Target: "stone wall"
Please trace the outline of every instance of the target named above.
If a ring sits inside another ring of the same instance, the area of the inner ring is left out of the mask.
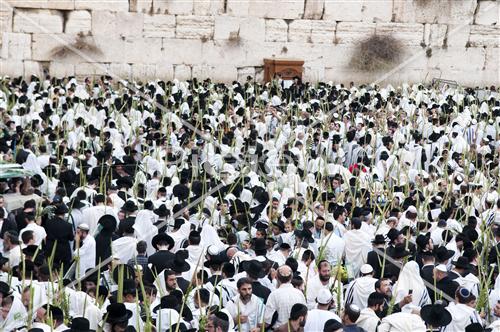
[[[394,83],[428,81],[436,77],[455,80],[464,85],[499,84],[500,1],[462,0],[112,0],[0,0],[0,28],[1,34],[0,73],[13,76],[49,73],[54,76],[74,75],[81,76],[108,74],[126,78],[144,79],[148,78],[179,79],[210,77],[219,81],[230,81],[251,75],[260,80],[263,76],[263,57],[304,59],[304,79],[309,81],[328,80],[359,83],[377,81]],[[399,40],[403,46],[402,62],[391,71],[363,72],[352,68],[350,62],[359,43],[373,34],[390,35]]]

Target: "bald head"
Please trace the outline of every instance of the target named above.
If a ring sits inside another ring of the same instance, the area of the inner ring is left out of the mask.
[[[283,265],[279,267],[277,271],[277,276],[278,280],[281,284],[288,283],[291,281],[293,272],[291,268],[287,265]]]

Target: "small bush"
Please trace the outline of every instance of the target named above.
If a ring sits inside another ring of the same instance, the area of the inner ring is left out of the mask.
[[[86,55],[97,54],[102,54],[101,50],[96,46],[93,40],[88,40],[88,36],[82,33],[79,33],[76,38],[74,42],[70,44],[57,47],[52,49],[51,53],[54,58],[65,58],[69,56],[73,53],[76,53],[76,55],[80,55],[77,52],[79,51],[88,54]]]
[[[375,71],[387,69],[398,63],[401,57],[403,47],[400,41],[393,37],[386,35],[382,36],[378,35],[372,35],[357,45],[351,59],[351,66],[359,70],[368,71]]]

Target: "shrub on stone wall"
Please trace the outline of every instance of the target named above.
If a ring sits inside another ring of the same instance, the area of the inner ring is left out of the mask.
[[[390,68],[397,64],[398,64],[403,52],[403,45],[399,40],[389,35],[372,35],[357,45],[352,53],[351,62],[351,66],[359,70],[371,72]]]

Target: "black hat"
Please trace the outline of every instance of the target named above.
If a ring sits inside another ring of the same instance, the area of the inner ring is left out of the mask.
[[[112,278],[115,282],[117,285],[119,282],[120,274],[122,274],[123,278],[123,280],[132,279],[136,278],[135,277],[135,271],[133,267],[127,264],[119,264],[113,269]]]
[[[169,215],[169,211],[166,206],[167,205],[163,204],[159,206],[160,207],[156,209],[155,208],[154,213],[160,217],[165,217]]]
[[[186,185],[180,184],[178,184],[173,187],[173,195],[179,199],[180,201],[187,200],[189,196],[190,191],[188,187]]]
[[[83,202],[76,197],[74,197],[70,202],[69,204],[72,209],[80,209],[86,206]]]
[[[0,268],[6,263],[10,260],[9,259],[5,257],[0,253]]]
[[[385,237],[381,234],[377,234],[372,241],[372,244],[376,244],[374,245],[381,244],[386,244]]]
[[[61,215],[65,214],[69,211],[67,206],[64,204],[61,204],[57,205],[54,211],[54,214],[57,215]]]
[[[295,237],[301,238],[305,240],[309,243],[314,243],[314,239],[312,236],[312,232],[308,229],[304,229],[300,230],[295,230],[294,233]]]
[[[425,249],[426,245],[429,243],[430,233],[425,234],[427,235],[419,234],[416,239],[416,243],[421,250]]]
[[[451,323],[452,317],[450,312],[446,310],[442,304],[436,303],[434,304],[430,304],[426,305],[421,308],[420,315],[424,322],[430,326],[435,327],[439,327],[446,326]]]
[[[108,306],[106,310],[105,319],[106,322],[112,324],[116,323],[120,323],[128,321],[132,315],[132,311],[126,309],[125,305],[122,303],[115,303],[108,305]]]
[[[175,272],[180,273],[182,273],[190,270],[190,265],[186,261],[187,257],[188,259],[188,254],[186,250],[180,250],[175,253],[175,257],[173,261],[171,269]]]
[[[129,212],[134,212],[138,209],[136,205],[133,201],[129,200],[127,201],[126,201],[124,205],[123,205],[121,209],[124,211]]]
[[[251,260],[249,261],[245,261],[241,262],[242,267],[245,272],[246,272],[250,275],[255,276],[258,278],[263,278],[266,274],[264,270],[263,266],[261,262],[256,260]]]
[[[401,233],[401,232],[394,228],[393,228],[389,230],[387,234],[387,238],[392,242],[396,240]]]
[[[70,325],[70,329],[64,331],[67,332],[87,332],[96,331],[90,329],[90,325],[89,320],[83,317],[77,317],[73,318]]]
[[[127,176],[123,177],[122,177],[117,180],[116,183],[119,188],[123,188],[124,187],[128,189],[133,187],[133,181],[131,177]]]
[[[176,229],[179,229],[185,222],[185,220],[181,218],[176,218],[174,221],[174,225],[172,226]]]
[[[468,269],[470,266],[468,258],[464,256],[460,256],[456,261],[452,261],[452,265],[453,265],[457,268],[464,269]]]
[[[441,262],[445,261],[453,257],[455,253],[453,250],[448,250],[446,247],[442,246],[441,246],[436,248],[435,247],[434,252],[435,256],[438,261]]]
[[[37,251],[39,247],[35,245],[29,245],[23,249],[22,250],[23,253],[27,256],[33,257]],[[39,250],[39,253],[41,253],[41,250]]]
[[[411,254],[410,253],[408,250],[406,250],[405,244],[397,244],[391,252],[391,256],[396,259],[402,258],[407,256]]]
[[[323,328],[323,332],[334,332],[339,330],[343,328],[343,325],[338,321],[334,319],[330,319],[326,321]]]
[[[159,242],[167,242],[169,247],[168,246],[168,250],[170,250],[174,247],[175,243],[172,237],[171,237],[165,233],[159,233],[152,238],[152,246],[157,250],[158,250],[158,246],[157,248]]]
[[[160,304],[156,306],[153,310],[154,314],[155,313],[160,309],[176,309],[176,308],[179,304],[179,302],[176,296],[172,295],[167,295],[160,298]]]
[[[481,324],[479,323],[472,323],[468,325],[467,325],[465,329],[465,332],[476,332],[491,331],[489,330],[485,330]]]
[[[106,214],[99,218],[98,224],[100,224],[104,230],[111,231],[115,231],[116,229],[117,222],[116,218],[112,215],[108,214]]]
[[[274,222],[273,221],[273,226],[278,227],[281,232],[285,232],[285,226],[283,221],[282,220],[278,220]]]
[[[267,249],[266,244],[266,239],[264,238],[255,238],[253,241],[252,249],[253,249],[256,251],[260,251],[265,250]]]
[[[4,298],[5,297],[10,296],[12,293],[12,291],[9,285],[6,283],[2,281],[0,281],[0,294],[2,294]]]
[[[62,309],[56,306],[48,304],[45,304],[43,307],[49,314],[53,319],[63,320],[64,318],[64,313]]]

